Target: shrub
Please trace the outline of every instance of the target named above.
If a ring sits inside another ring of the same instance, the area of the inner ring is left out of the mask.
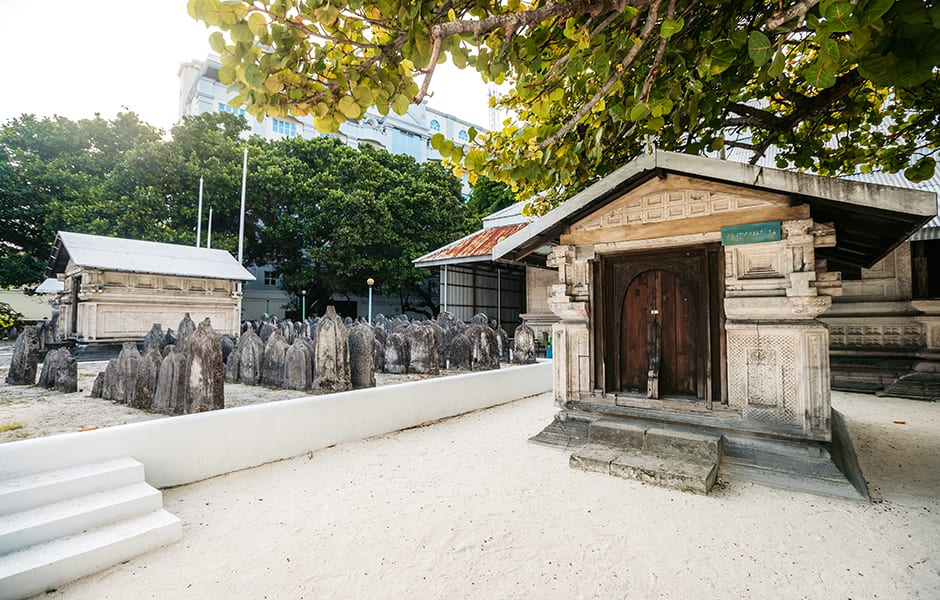
[[[15,327],[20,328],[23,324],[23,315],[16,311],[7,303],[0,302],[0,337],[6,337],[10,329]]]

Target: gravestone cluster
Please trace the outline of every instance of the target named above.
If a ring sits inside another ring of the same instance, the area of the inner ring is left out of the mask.
[[[140,353],[135,342],[125,342],[118,358],[110,361],[105,370],[98,375],[94,383],[91,396],[114,401],[133,407],[173,415],[193,413],[224,408],[224,384],[223,337],[213,330],[210,320],[206,319],[197,326],[188,313],[179,324],[175,335],[170,328],[164,333],[160,324],[154,324],[144,339],[144,354]]]
[[[461,371],[474,371],[498,369],[501,361],[508,362],[509,348],[508,337],[505,331],[481,313],[474,316],[469,325],[455,319],[451,313],[443,312],[434,320],[420,320],[410,321],[405,315],[389,319],[380,314],[374,320],[373,326],[375,341],[377,370],[388,373],[437,374],[443,369]]]
[[[375,373],[438,375],[442,370],[469,371],[498,369],[501,362],[509,362],[511,342],[506,332],[483,314],[476,315],[469,325],[455,319],[452,314],[443,311],[436,320],[413,320],[403,315],[391,318],[378,314],[371,325],[362,319],[341,318],[330,305],[325,315],[294,322],[267,315],[256,321],[243,323],[240,335],[225,352],[225,381],[307,391],[333,392],[372,387],[376,385]]]
[[[197,326],[188,313],[174,330],[155,323],[143,340],[143,354],[136,343],[125,342],[119,355],[96,377],[91,395],[151,411],[176,415],[224,408],[224,381],[304,391],[335,392],[376,386],[376,373],[436,375],[443,371],[480,371],[500,368],[500,363],[535,363],[536,345],[533,329],[520,324],[511,340],[503,329],[481,312],[465,324],[446,311],[433,320],[412,320],[402,314],[391,319],[379,313],[371,323],[341,318],[330,305],[324,316],[293,322],[266,315],[257,321],[243,323],[237,339],[215,333],[208,318]],[[35,326],[27,326],[17,338],[7,384],[31,385],[35,382],[39,358],[44,340]],[[67,348],[48,351],[39,379],[39,385],[65,392],[77,391],[77,365]]]

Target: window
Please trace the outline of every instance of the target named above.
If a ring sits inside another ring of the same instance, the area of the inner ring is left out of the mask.
[[[220,102],[219,101],[218,106],[219,112],[226,112],[232,114],[236,114],[243,117],[245,116],[245,110],[241,108],[237,109],[233,108],[227,104]]]
[[[272,126],[274,133],[282,134],[288,136],[297,136],[296,123],[274,118],[276,119],[272,119],[273,123]]]
[[[394,154],[406,154],[413,157],[419,162],[424,160],[424,142],[419,135],[398,129],[392,129],[392,147],[391,152]]]
[[[278,278],[273,271],[264,271],[264,286],[277,286],[278,282]]]
[[[429,124],[429,128],[431,131],[438,132],[441,130],[441,126],[439,121],[435,119],[432,119]]]
[[[460,130],[458,133],[458,140],[462,142],[468,142],[469,138],[468,134],[466,130]]]

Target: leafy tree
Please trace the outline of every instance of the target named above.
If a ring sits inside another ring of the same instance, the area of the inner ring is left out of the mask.
[[[412,158],[366,147],[357,151],[332,138],[305,139],[294,138],[260,145],[250,157],[249,190],[250,223],[248,257],[255,264],[273,263],[284,279],[285,287],[294,295],[302,289],[308,290],[308,303],[321,312],[332,294],[364,294],[367,290],[366,279],[373,277],[381,294],[401,297],[402,310],[423,308],[406,306],[409,295],[421,289],[428,272],[414,267],[411,260],[467,232],[466,208],[461,197],[460,181],[436,163],[417,164]],[[432,313],[433,305],[422,307]]]
[[[132,113],[122,113],[111,122],[98,117],[75,122],[61,117],[39,119],[31,115],[24,115],[5,124],[0,131],[0,259],[4,267],[0,272],[0,286],[30,285],[40,282],[52,239],[58,229],[76,229],[75,225],[95,221],[94,208],[104,189],[107,177],[117,169],[128,153],[159,140],[159,132],[143,123]],[[125,215],[126,205],[118,214]]]
[[[932,176],[940,140],[940,5],[926,0],[744,0],[569,0],[565,1],[403,0],[188,0],[190,14],[218,30],[208,38],[222,60],[220,79],[238,91],[234,104],[248,103],[250,113],[312,115],[321,131],[335,131],[343,120],[360,118],[368,106],[401,114],[425,97],[437,63],[445,61],[475,69],[484,80],[509,85],[501,105],[515,115],[498,131],[478,135],[468,147],[435,135],[434,147],[475,173],[509,184],[522,198],[534,197],[534,209],[541,210],[642,152],[647,145],[697,154],[729,147],[748,151],[753,162],[777,147],[777,164],[830,174],[879,169],[902,171],[915,182]]]
[[[515,203],[515,196],[509,187],[502,183],[480,176],[473,187],[468,204],[468,209],[471,213],[475,222],[493,213],[508,207]]]

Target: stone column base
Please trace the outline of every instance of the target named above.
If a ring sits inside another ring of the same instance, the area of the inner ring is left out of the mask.
[[[814,320],[796,322],[750,323],[726,322],[727,337],[728,403],[732,407],[740,410],[744,418],[780,428],[791,434],[798,429],[806,438],[827,441],[831,439],[831,407],[829,379],[828,331],[825,325]]]

